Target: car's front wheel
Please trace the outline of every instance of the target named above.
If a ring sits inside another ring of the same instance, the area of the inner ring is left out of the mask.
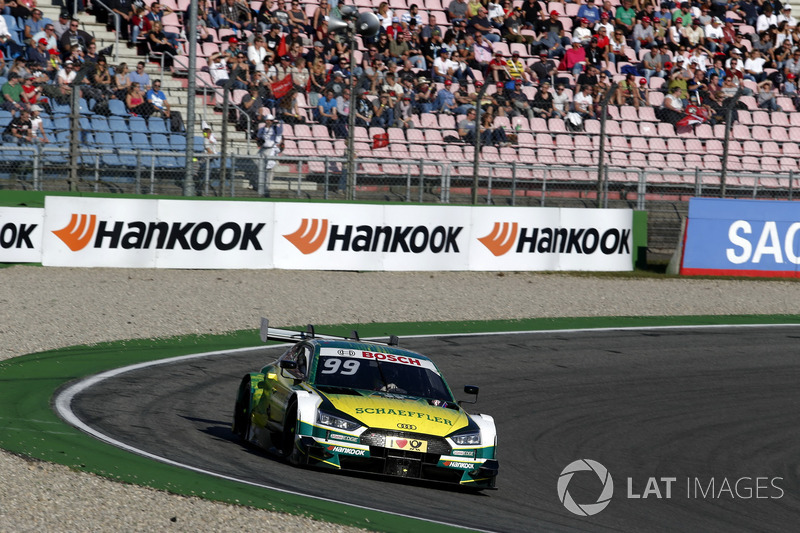
[[[297,426],[297,405],[296,401],[292,401],[287,409],[283,430],[281,433],[280,451],[283,456],[290,459],[290,461],[294,462],[295,443]]]
[[[250,427],[250,414],[251,394],[250,377],[246,376],[242,381],[238,390],[234,411],[232,432],[246,442],[248,438]]]

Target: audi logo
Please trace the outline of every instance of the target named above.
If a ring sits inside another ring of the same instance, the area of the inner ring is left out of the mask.
[[[397,426],[399,429],[412,430],[416,430],[417,426],[409,424],[398,423]]]

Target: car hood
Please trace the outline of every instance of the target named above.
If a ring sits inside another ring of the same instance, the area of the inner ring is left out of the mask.
[[[326,396],[336,409],[358,420],[365,426],[396,431],[410,431],[443,437],[469,425],[470,420],[467,414],[459,408],[455,409],[431,405],[427,400],[418,398],[387,395],[382,393],[365,393],[364,395],[332,394]]]

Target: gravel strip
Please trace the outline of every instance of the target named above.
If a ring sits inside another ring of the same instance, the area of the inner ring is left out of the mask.
[[[369,273],[285,271],[209,271],[53,268],[17,266],[0,270],[0,360],[32,352],[73,345],[129,338],[150,338],[193,333],[216,333],[256,327],[262,315],[278,326],[312,323],[465,320],[579,316],[637,316],[723,314],[800,314],[800,283],[788,281],[625,279],[559,274],[515,273]],[[331,532],[360,531],[296,517],[182,497],[140,487],[124,485],[48,463],[31,462],[0,451],[0,531],[101,531],[117,529],[128,531],[250,531],[256,523],[262,530],[279,532]],[[313,297],[298,297],[313,291]]]

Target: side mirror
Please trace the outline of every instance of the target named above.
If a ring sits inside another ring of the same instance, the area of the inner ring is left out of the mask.
[[[297,362],[290,360],[282,360],[279,364],[281,371],[281,376],[285,377],[283,370],[296,371],[297,369]]]
[[[479,391],[479,386],[467,385],[464,388],[464,393],[474,395],[475,397],[473,401],[469,401],[463,400],[458,402],[459,405],[464,404],[477,404],[477,398]]]

